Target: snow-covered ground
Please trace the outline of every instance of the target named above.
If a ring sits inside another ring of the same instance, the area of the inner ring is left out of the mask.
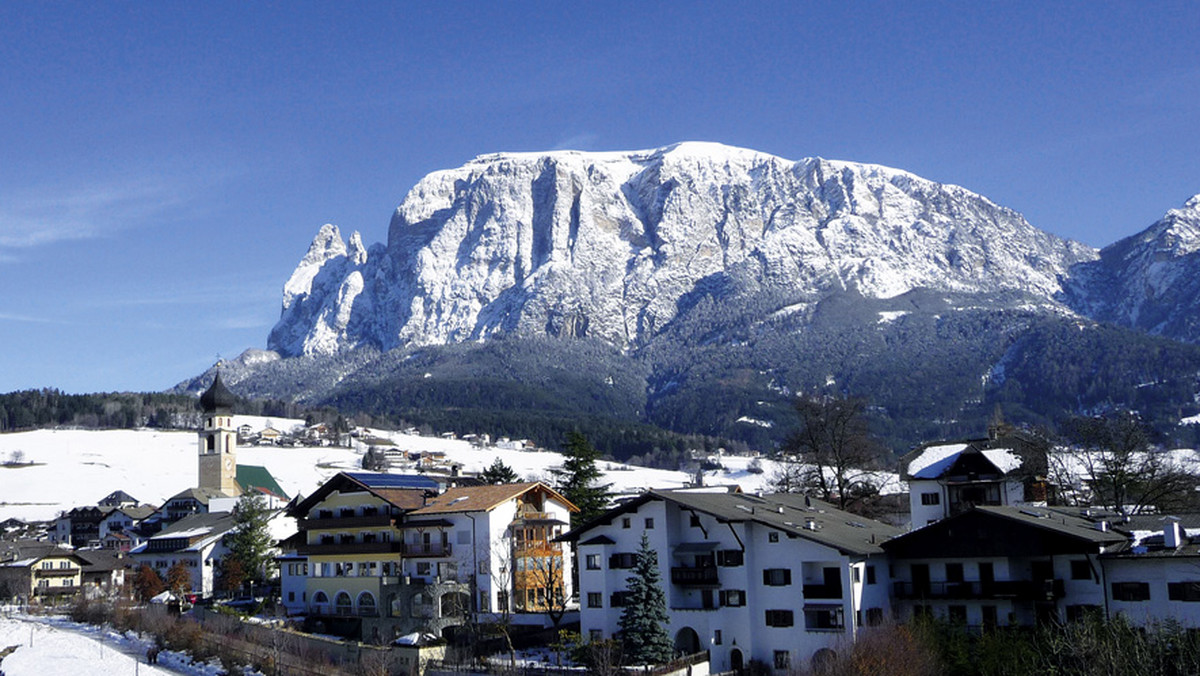
[[[61,618],[27,617],[0,611],[0,650],[15,646],[16,650],[0,661],[0,672],[8,676],[105,676],[186,674],[192,676],[217,676],[225,672],[216,664],[195,664],[185,655],[164,650],[158,657],[158,666],[146,664],[145,654],[150,642],[131,633],[121,634],[108,629],[75,623]]]
[[[0,464],[18,450],[31,465],[11,467],[0,466],[0,521],[12,517],[27,520],[47,520],[74,506],[92,505],[113,491],[123,490],[144,503],[161,504],[166,498],[197,484],[197,437],[194,432],[149,430],[96,431],[82,430],[41,430],[0,435]],[[238,448],[239,463],[266,466],[289,495],[308,494],[339,471],[360,469],[362,448],[250,446]],[[464,472],[479,472],[498,457],[524,479],[550,480],[550,468],[562,465],[559,453],[472,446],[468,441],[385,432],[378,433],[393,440],[400,451],[444,451],[447,460],[463,464]],[[605,483],[611,483],[613,492],[629,493],[646,489],[686,486],[694,477],[682,471],[658,470],[601,461]],[[737,484],[747,491],[765,490],[777,467],[772,461],[761,459],[762,474],[748,471],[752,458],[737,456],[717,457],[726,469],[706,472],[705,481],[710,484]],[[266,425],[265,418],[234,416],[236,425],[248,424],[257,431]],[[272,418],[272,427],[286,432],[301,421]]]

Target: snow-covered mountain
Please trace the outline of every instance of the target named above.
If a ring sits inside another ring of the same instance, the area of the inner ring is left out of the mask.
[[[1098,320],[1141,329],[1147,332],[1193,343],[1200,343],[1200,195],[1195,195],[1180,208],[1168,211],[1164,217],[1144,231],[1104,248],[1098,260],[1080,264],[1073,269],[1067,295],[1073,307],[1083,314]]]
[[[969,294],[1018,292],[1039,303],[1057,307],[1069,269],[1097,258],[1094,249],[1038,231],[1017,213],[957,186],[940,184],[887,167],[814,159],[792,161],[754,151],[707,143],[684,143],[654,150],[619,153],[562,152],[484,155],[459,168],[429,174],[412,189],[392,218],[387,243],[365,249],[357,232],[346,243],[335,225],[325,225],[285,287],[282,316],[269,337],[269,347],[286,356],[332,354],[367,344],[385,350],[404,345],[447,344],[480,339],[498,333],[596,337],[626,350],[644,347],[702,296],[749,299],[770,293],[809,303],[845,290],[870,298],[892,298],[918,288]]]
[[[794,424],[793,397],[799,391],[868,396],[881,429],[899,449],[931,438],[979,434],[999,406],[1023,422],[1043,424],[1115,408],[1133,408],[1164,423],[1195,412],[1200,392],[1200,196],[1143,233],[1098,251],[1036,229],[1019,214],[970,191],[881,166],[816,159],[793,160],[718,144],[684,143],[648,151],[484,154],[458,169],[433,172],[412,188],[392,217],[387,242],[365,246],[357,232],[346,240],[335,225],[324,225],[285,287],[281,318],[269,336],[269,352],[252,351],[222,366],[226,381],[244,396],[280,399],[446,425],[468,420],[554,446],[564,432],[586,423],[591,433],[624,455],[655,452],[671,444],[638,426],[732,439],[763,450],[783,441]],[[198,388],[206,375],[179,389]]]

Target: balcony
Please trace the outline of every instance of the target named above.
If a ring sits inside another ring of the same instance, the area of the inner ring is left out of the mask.
[[[672,584],[683,586],[712,586],[719,585],[718,571],[716,567],[706,566],[702,567],[671,567],[671,580]]]
[[[1063,579],[1051,580],[1019,580],[982,582],[978,581],[914,583],[910,582],[894,582],[894,593],[897,598],[904,599],[1006,599],[1022,601],[1051,601],[1063,597],[1065,593]]]
[[[805,584],[802,588],[804,597],[810,599],[842,599],[842,589],[841,585],[812,584]]]
[[[72,595],[78,593],[82,587],[74,586],[54,586],[42,587],[40,586],[35,589],[35,596],[53,596]]]
[[[401,551],[401,544],[394,542],[372,542],[338,543],[334,542],[319,544],[305,544],[297,546],[297,552],[302,555],[319,556],[328,556],[354,554],[378,554],[397,553]]]
[[[60,577],[71,577],[79,575],[83,569],[76,567],[69,567],[71,568],[35,569],[35,576],[39,578]]]
[[[386,514],[377,514],[375,515],[344,517],[306,518],[299,521],[299,529],[304,530],[343,529],[350,529],[380,527],[386,527],[392,525],[393,517]]]
[[[420,557],[429,557],[433,558],[450,556],[452,552],[452,548],[450,543],[403,543],[401,551],[405,556]]]

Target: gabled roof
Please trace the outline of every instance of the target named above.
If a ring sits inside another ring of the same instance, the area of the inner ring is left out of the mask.
[[[128,503],[136,504],[139,502],[127,493],[122,490],[117,490],[100,500],[98,504],[102,506],[118,505]]]
[[[134,549],[130,554],[138,554],[150,551],[175,551],[199,549],[234,529],[236,525],[232,514],[227,512],[213,512],[189,515],[175,522]],[[161,549],[156,545],[173,540],[181,540],[178,546]]]
[[[213,512],[207,513],[193,514],[180,519],[152,537],[151,540],[187,537],[192,537],[220,530],[228,531],[234,527],[233,515],[228,512]]]
[[[1024,556],[1078,553],[1100,553],[1128,539],[1128,534],[1115,530],[1100,530],[1095,522],[1054,508],[1023,506],[978,506],[971,509],[891,539],[882,545],[891,555],[906,558],[938,558],[970,556]]]
[[[58,555],[73,554],[75,550],[57,544],[36,540],[17,540],[15,541],[0,541],[0,563],[17,560],[23,560],[32,558],[39,559],[51,554]]]
[[[218,489],[192,487],[184,490],[168,498],[164,503],[163,508],[167,507],[171,501],[177,500],[192,499],[203,505],[208,505],[211,499],[216,498],[225,498],[229,497],[222,491]]]
[[[106,549],[94,549],[92,550],[80,550],[76,553],[86,561],[85,572],[96,572],[118,570],[126,567],[129,563],[128,559],[118,555],[116,552]]]
[[[243,493],[254,492],[261,492],[278,498],[282,500],[289,500],[288,496],[281,487],[267,468],[260,466],[237,464],[236,480]]]
[[[107,513],[106,517],[116,513],[121,513],[131,518],[137,522],[148,517],[157,511],[155,507],[147,505],[136,505],[138,506],[119,507],[113,509]]]
[[[502,504],[532,491],[542,491],[564,504],[573,513],[579,509],[560,494],[541,482],[523,482],[521,483],[458,487],[449,489],[444,493],[429,500],[425,506],[413,512],[413,516],[436,514],[489,511]]]
[[[383,500],[394,507],[406,511],[416,509],[422,506],[427,495],[435,494],[438,488],[437,482],[427,477],[420,476],[362,472],[341,472],[328,480],[307,497],[288,508],[288,513],[294,516],[306,516],[310,510],[334,492],[368,492]]]
[[[1015,447],[988,439],[978,439],[953,442],[935,442],[921,447],[901,457],[900,466],[903,479],[937,479],[960,473],[1007,475],[1021,468],[1023,461]]]
[[[801,494],[780,494],[756,495],[737,492],[725,486],[690,489],[651,490],[610,510],[600,517],[563,535],[561,540],[577,540],[596,527],[609,524],[619,515],[635,511],[642,505],[653,500],[673,502],[683,509],[708,514],[725,523],[755,523],[781,531],[791,537],[802,538],[834,548],[843,554],[862,555],[881,553],[880,543],[900,533],[898,528],[837,509],[831,505]]]

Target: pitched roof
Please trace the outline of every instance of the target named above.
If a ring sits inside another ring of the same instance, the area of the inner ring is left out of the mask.
[[[577,512],[578,508],[573,505],[563,496],[541,482],[523,482],[521,483],[458,487],[449,489],[444,493],[428,501],[425,506],[413,512],[413,516],[436,514],[487,511],[531,491],[540,490],[562,502],[571,512]]]
[[[138,501],[127,493],[122,490],[118,490],[111,493],[97,503],[104,506],[111,505],[116,505],[124,503],[132,503],[137,505]]]
[[[903,479],[938,479],[954,471],[956,467],[964,464],[971,464],[970,469],[976,471],[989,469],[996,474],[1006,475],[1022,467],[1022,459],[1015,447],[987,439],[979,439],[954,442],[937,442],[925,445],[906,455],[900,461]]]
[[[260,466],[237,464],[236,480],[243,492],[262,492],[284,500],[290,499],[266,467]]]
[[[682,508],[708,514],[725,523],[756,523],[781,531],[791,537],[799,537],[834,548],[843,554],[860,555],[882,553],[881,542],[902,532],[895,527],[840,510],[827,503],[799,494],[778,494],[756,495],[738,492],[731,486],[687,489],[651,490],[607,512],[600,517],[569,532],[559,539],[576,540],[596,526],[609,524],[618,515],[634,511],[644,503],[654,500],[673,502]]]
[[[149,505],[132,506],[115,508],[108,513],[109,516],[118,512],[130,517],[135,520],[141,520],[146,518],[153,514],[158,510],[154,507]]]
[[[438,488],[437,482],[426,477],[362,472],[341,472],[328,480],[307,497],[288,507],[289,514],[296,516],[305,516],[314,507],[334,492],[369,492],[395,507],[405,511],[416,509],[423,505],[425,496],[436,492]]]
[[[139,554],[148,551],[170,551],[189,550],[202,547],[232,530],[236,526],[232,514],[227,512],[209,512],[189,515],[175,522],[131,551],[131,554]],[[181,540],[185,543],[178,546],[169,546],[165,549],[159,549],[165,541]]]
[[[885,543],[884,548],[894,555],[904,557],[935,558],[966,556],[1019,556],[1085,552],[1100,553],[1128,539],[1128,534],[1115,530],[1100,530],[1095,522],[1061,509],[1026,506],[977,506],[972,509],[898,536]]]
[[[79,550],[76,553],[87,562],[85,566],[85,572],[93,572],[117,570],[124,568],[130,563],[128,559],[118,555],[118,553],[107,549],[95,549],[91,550]]]
[[[164,505],[165,508],[172,500],[193,499],[203,505],[208,505],[210,500],[214,498],[225,498],[229,497],[222,491],[217,489],[192,487],[184,490],[168,498]]]
[[[74,553],[73,549],[56,544],[37,540],[18,540],[14,541],[0,541],[0,562],[7,562],[16,560],[39,559],[51,554],[61,555]]]

